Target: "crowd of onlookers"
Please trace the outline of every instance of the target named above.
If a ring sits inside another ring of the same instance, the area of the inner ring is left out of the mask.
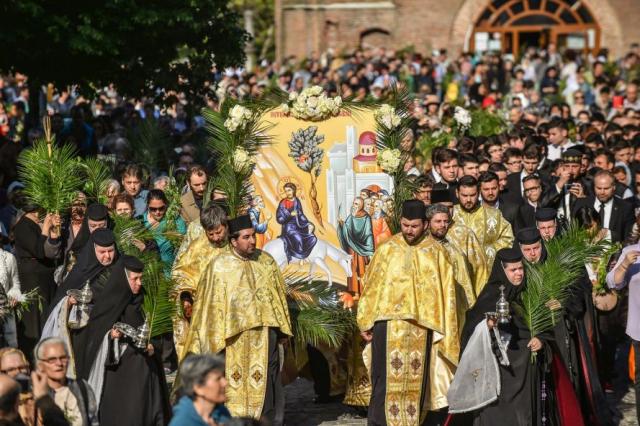
[[[303,59],[289,57],[283,64],[263,62],[252,72],[241,69],[216,70],[213,76],[218,85],[199,103],[216,109],[225,98],[245,99],[258,97],[269,87],[276,86],[285,91],[298,91],[311,85],[321,85],[328,94],[358,99],[383,99],[395,86],[406,87],[412,99],[410,111],[416,123],[403,146],[406,172],[415,176],[418,189],[414,195],[429,205],[433,189],[451,189],[453,197],[459,178],[470,174],[478,183],[482,203],[499,209],[515,230],[535,225],[535,211],[546,206],[557,210],[559,220],[578,217],[587,224],[596,223],[614,243],[637,242],[640,232],[637,220],[640,201],[640,47],[635,44],[621,58],[611,58],[607,51],[585,54],[572,51],[558,52],[553,44],[544,49],[529,48],[519,59],[493,53],[452,55],[443,49],[428,55],[379,48],[362,50],[340,57],[328,52]],[[84,98],[76,87],[43,86],[33,93],[27,77],[18,73],[0,77],[0,249],[0,305],[14,307],[20,290],[19,262],[11,254],[20,243],[12,231],[22,215],[34,212],[22,193],[24,185],[19,181],[17,159],[43,133],[39,116],[49,115],[56,143],[73,145],[82,157],[98,156],[114,163],[114,174],[107,195],[111,212],[140,218],[146,226],[162,225],[169,202],[165,193],[169,165],[186,178],[181,216],[175,220],[181,234],[202,206],[207,178],[215,175],[215,160],[206,155],[204,121],[182,94],[171,94],[172,103],[158,106],[148,100],[123,98],[114,87],[102,88],[93,99]],[[68,382],[63,371],[68,353],[63,343],[55,340],[20,353],[20,321],[3,322],[3,348],[0,353],[0,418],[15,420],[17,401],[24,423],[33,424],[33,401],[24,395],[33,397],[45,424],[54,424],[60,408],[71,424],[91,424],[95,414],[90,395],[80,382]],[[447,147],[434,150],[429,158],[423,158],[414,141],[446,125],[455,105],[490,110],[503,117],[509,128],[501,134],[458,138]],[[610,367],[624,356],[633,338],[624,335],[627,310],[640,310],[622,289],[615,312],[602,317],[601,375],[608,390],[616,380],[623,381],[624,372]],[[169,150],[163,162],[131,164],[136,158],[134,139],[147,122],[161,132]],[[213,371],[220,375],[219,359],[194,360],[193,386],[202,386],[202,378]],[[73,204],[65,228],[79,227],[87,212],[87,201],[80,196]],[[167,241],[156,240],[154,248],[169,267],[175,254]],[[47,216],[40,225],[47,239],[60,219]],[[76,405],[65,407],[66,394],[71,393]],[[31,391],[24,392],[4,375],[11,377]],[[42,252],[42,262],[56,262],[56,258]],[[175,370],[168,355],[164,368]],[[32,364],[37,372],[29,376]]]

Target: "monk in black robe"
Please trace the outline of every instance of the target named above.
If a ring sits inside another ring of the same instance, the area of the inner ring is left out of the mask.
[[[542,400],[540,382],[542,377],[543,363],[548,351],[548,335],[532,336],[526,324],[513,308],[513,302],[517,301],[520,294],[526,287],[521,253],[514,249],[501,249],[498,253],[488,282],[481,292],[473,308],[467,312],[461,343],[463,353],[465,347],[479,322],[486,321],[484,313],[495,311],[496,303],[500,297],[500,286],[504,286],[505,299],[511,303],[511,322],[497,325],[492,321],[488,321],[488,326],[497,326],[504,341],[510,365],[506,366],[500,365],[500,373],[501,389],[497,401],[479,410],[475,411],[470,415],[454,416],[454,424],[469,424],[460,420],[465,417],[475,426],[492,426],[499,425],[522,426],[541,425],[543,416],[549,418]],[[536,352],[535,362],[532,362],[532,352]]]
[[[88,283],[92,293],[92,300],[90,306],[99,298],[118,256],[118,252],[115,245],[115,238],[112,231],[108,229],[97,229],[90,237],[89,243],[84,247],[76,266],[56,292],[51,304],[51,308],[46,322],[42,331],[41,339],[55,336],[63,339],[70,349],[70,357],[69,368],[71,375],[75,370],[75,360],[78,349],[76,342],[76,336],[79,328],[86,324],[88,314],[75,306],[77,302],[76,298],[68,295],[68,290],[80,290]]]
[[[59,250],[64,252],[64,260],[63,265],[64,269],[61,278],[65,279],[75,266],[80,260],[81,253],[90,240],[90,236],[95,230],[108,227],[109,223],[109,212],[107,206],[100,204],[92,204],[88,206],[81,226],[76,236],[70,235],[71,231],[67,229],[61,240]]]
[[[76,263],[74,267],[57,290],[51,304],[52,310],[67,294],[68,290],[76,289],[80,290],[88,281],[93,292],[93,297],[95,301],[105,284],[106,280],[109,276],[112,267],[118,259],[118,251],[116,247],[115,237],[112,231],[105,228],[101,228],[92,233],[89,238],[88,244],[85,244],[80,252]]]
[[[18,335],[19,347],[27,354],[31,355],[35,346],[39,339],[41,330],[46,318],[46,313],[55,291],[55,285],[53,277],[55,266],[55,254],[47,251],[47,243],[59,239],[55,225],[52,221],[53,215],[47,215],[41,227],[39,217],[40,212],[38,207],[34,205],[28,205],[23,208],[25,213],[17,223],[14,229],[15,245],[15,253],[17,260],[18,271],[23,293],[36,289],[42,298],[43,309],[39,312],[35,307],[23,313],[23,317],[18,324]]]
[[[78,335],[78,346],[85,349],[79,352],[76,365],[79,377],[90,380],[99,401],[99,416],[101,426],[153,426],[166,424],[169,418],[168,393],[161,365],[150,345],[145,349],[138,349],[131,340],[120,332],[113,329],[114,323],[121,322],[137,328],[144,325],[142,285],[141,277],[144,266],[140,260],[131,256],[122,256],[113,268],[111,275],[105,286],[105,290],[96,302],[90,316],[89,323]],[[114,345],[120,345],[123,341],[128,343],[118,360],[112,356],[114,352]]]
[[[553,336],[552,346],[554,354],[562,363],[555,363],[552,369],[553,378],[548,381],[556,388],[551,396],[557,399],[557,408],[573,418],[576,424],[583,422],[592,425],[611,425],[612,421],[604,393],[598,378],[594,347],[589,336],[593,336],[594,310],[591,293],[592,287],[585,268],[584,274],[572,285],[570,296],[565,301],[552,332]],[[539,230],[535,228],[525,228],[517,233],[516,242],[526,260],[532,263],[545,263],[547,255]],[[566,375],[574,390],[573,394],[561,386],[560,380]],[[574,412],[579,402],[581,413]],[[558,371],[563,368],[565,372]]]

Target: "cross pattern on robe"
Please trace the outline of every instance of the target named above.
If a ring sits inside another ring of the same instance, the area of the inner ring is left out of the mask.
[[[407,408],[406,410],[408,415],[411,417],[415,417],[416,413],[417,415],[417,411],[416,407],[412,404],[410,404]]]
[[[262,373],[258,370],[255,370],[252,375],[252,379],[253,378],[255,382],[260,382],[263,377]]]
[[[397,404],[393,403],[389,408],[389,412],[391,413],[393,417],[397,417],[399,415],[400,411],[399,406],[398,408]]]
[[[400,370],[403,366],[404,365],[402,361],[399,356],[396,355],[391,361],[390,364],[394,369],[395,370]]]
[[[412,368],[414,373],[417,373],[421,367],[422,365],[421,359],[415,358],[410,362],[411,369]]]

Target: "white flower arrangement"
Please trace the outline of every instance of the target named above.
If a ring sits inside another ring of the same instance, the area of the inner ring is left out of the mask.
[[[289,102],[281,104],[281,110],[286,114],[290,114],[296,118],[304,120],[317,121],[323,120],[329,117],[338,115],[342,104],[342,98],[338,96],[332,98],[325,95],[321,86],[313,86],[305,89],[299,93],[293,92],[289,94]]]
[[[251,157],[247,151],[243,147],[239,147],[235,149],[233,156],[233,166],[236,171],[239,172],[245,171],[255,163],[255,159]]]
[[[235,105],[230,111],[227,119],[225,120],[224,125],[230,132],[235,132],[238,128],[242,128],[246,126],[247,122],[251,120],[253,115],[251,111],[247,108],[240,105]]]
[[[377,157],[377,162],[380,167],[387,173],[393,173],[397,171],[400,165],[401,161],[401,153],[399,149],[393,149],[387,148],[379,151]]]
[[[387,104],[382,104],[374,113],[374,117],[384,126],[388,129],[391,130],[399,126],[401,122],[401,117],[396,113],[395,108]]]
[[[471,125],[472,120],[470,112],[462,107],[456,106],[454,112],[454,119],[460,129],[464,130],[468,129]]]

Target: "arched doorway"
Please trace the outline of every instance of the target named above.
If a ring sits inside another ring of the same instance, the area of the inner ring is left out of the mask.
[[[599,49],[601,33],[600,28],[587,5],[581,0],[491,0],[476,21],[470,47],[475,51],[498,50],[504,53],[513,53],[516,57],[528,46],[544,47],[550,43],[555,43],[560,48],[566,48],[582,51],[595,51]]]
[[[389,46],[391,37],[389,31],[379,28],[369,28],[369,29],[362,31],[360,35],[360,44],[359,42],[361,48],[371,48]]]

